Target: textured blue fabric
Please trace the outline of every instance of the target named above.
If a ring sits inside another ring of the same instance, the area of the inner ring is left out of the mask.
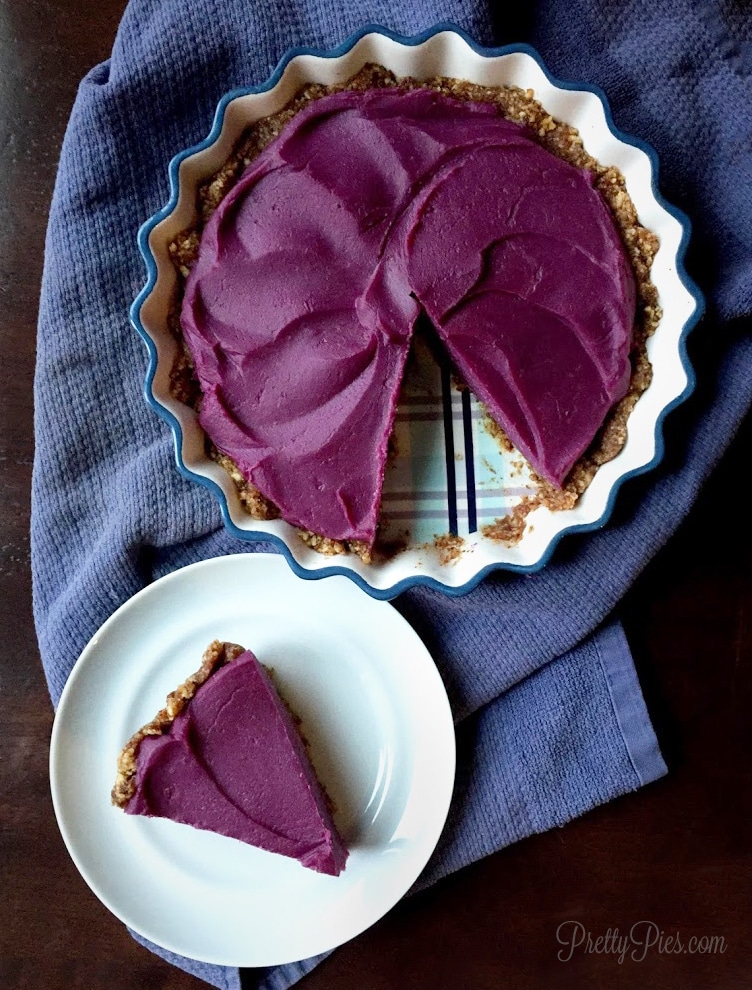
[[[747,5],[683,0],[541,0],[524,14],[474,0],[423,3],[229,0],[132,0],[124,15],[110,61],[94,68],[81,84],[65,139],[50,217],[40,311],[35,391],[37,444],[32,492],[32,553],[35,616],[42,658],[54,703],[78,654],[105,618],[144,584],[188,562],[243,549],[224,532],[215,500],[202,488],[186,483],[173,468],[172,438],[142,399],[145,354],[126,314],[145,277],[135,241],[135,228],[169,198],[166,164],[175,153],[206,136],[218,98],[231,87],[262,82],[289,46],[332,47],[369,22],[410,34],[442,21],[454,21],[483,44],[533,43],[555,76],[598,83],[607,94],[617,126],[653,143],[660,157],[663,194],[692,217],[696,229],[688,266],[709,300],[707,316],[690,343],[699,374],[696,395],[667,421],[667,455],[660,469],[624,487],[610,525],[595,534],[565,540],[544,572],[533,576],[495,575],[464,599],[448,599],[424,588],[403,595],[395,603],[423,637],[442,671],[458,722],[461,758],[458,787],[445,836],[423,879],[424,883],[525,835],[562,822],[665,772],[623,638],[617,625],[602,627],[635,577],[678,526],[752,401],[752,188],[751,41]],[[172,960],[220,987],[238,987],[238,971]],[[314,964],[310,961],[257,976],[268,989],[286,987]]]

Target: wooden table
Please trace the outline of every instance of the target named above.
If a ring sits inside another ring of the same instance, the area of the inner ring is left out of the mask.
[[[752,523],[747,505],[734,498],[734,483],[746,467],[751,431],[748,424],[707,486],[682,529],[641,578],[624,603],[625,622],[648,702],[671,771],[668,777],[560,829],[529,840],[473,866],[399,906],[371,930],[340,950],[300,985],[307,990],[379,990],[386,988],[626,988],[737,990],[752,985],[752,939],[748,930],[752,904],[752,765],[749,728],[752,705]],[[0,311],[1,427],[0,434],[0,592],[5,630],[0,675],[0,927],[0,988],[44,990],[157,988],[183,990],[205,985],[142,950],[89,891],[68,857],[55,823],[48,788],[47,757],[52,717],[32,624],[29,555],[29,491],[33,456],[32,399],[35,330],[46,219],[60,144],[79,77],[109,54],[124,0],[0,0]],[[620,960],[606,936],[617,927],[622,934],[642,922],[644,935],[664,935],[639,958]],[[579,923],[591,939],[591,953],[581,946],[564,962],[556,931],[566,922]],[[686,425],[711,378],[701,376],[700,394],[674,418]],[[713,364],[713,344],[693,342],[704,371]],[[677,952],[676,934],[688,950],[693,937],[706,952]]]

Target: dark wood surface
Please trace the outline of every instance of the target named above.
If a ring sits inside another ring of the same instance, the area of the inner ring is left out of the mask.
[[[680,532],[649,568],[625,601],[625,623],[670,772],[666,778],[558,830],[526,841],[466,870],[401,905],[367,933],[343,947],[300,985],[307,990],[380,990],[384,988],[647,988],[679,990],[738,990],[752,986],[752,815],[749,726],[752,695],[752,528],[748,505],[734,497],[735,485],[746,468],[750,437],[748,425],[708,484]],[[47,758],[52,718],[32,622],[28,527],[33,444],[32,399],[35,330],[46,218],[60,144],[80,76],[109,54],[123,0],[0,0],[0,411],[0,596],[4,630],[0,677],[0,988],[41,990],[157,988],[187,990],[205,985],[159,960],[135,943],[88,889],[68,857],[54,820],[48,786]],[[593,940],[644,922],[643,933],[662,932],[664,942],[620,963],[615,951],[576,951],[569,962],[558,960],[557,929],[564,922],[578,922]],[[680,952],[665,940],[677,935],[689,950],[691,938],[722,938],[713,952]]]

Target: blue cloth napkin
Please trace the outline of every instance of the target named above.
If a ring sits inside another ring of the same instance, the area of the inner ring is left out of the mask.
[[[93,69],[81,83],[66,136],[50,216],[40,311],[35,391],[37,444],[32,492],[32,553],[35,616],[42,658],[54,704],[79,653],[103,621],[144,584],[188,562],[247,549],[225,534],[214,497],[173,470],[172,437],[142,399],[146,354],[128,319],[129,306],[145,279],[134,231],[169,198],[166,164],[174,154],[206,136],[218,98],[231,87],[261,83],[291,45],[333,47],[370,22],[410,35],[450,20],[487,45],[527,41],[537,48],[555,76],[599,84],[607,94],[617,126],[652,143],[661,157],[661,186],[666,197],[690,215],[696,227],[688,266],[707,296],[708,314],[690,343],[699,374],[695,395],[666,423],[667,455],[659,469],[624,486],[610,524],[598,533],[565,539],[544,571],[531,577],[498,573],[465,598],[451,599],[424,588],[405,593],[395,603],[427,643],[444,677],[457,722],[459,753],[458,784],[447,827],[419,887],[529,834],[558,825],[665,773],[615,607],[634,579],[678,526],[752,401],[752,126],[752,43],[743,7],[681,0],[543,0],[523,15],[487,7],[479,0],[350,2],[283,0],[130,0],[110,60]],[[244,976],[244,983],[282,990],[316,964],[311,960]],[[239,970],[200,964],[151,948],[218,987],[239,988]]]

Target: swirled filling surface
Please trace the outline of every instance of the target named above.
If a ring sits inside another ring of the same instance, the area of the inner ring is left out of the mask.
[[[232,837],[271,852],[298,859],[307,868],[337,876],[345,866],[348,853],[336,829],[325,798],[289,712],[279,698],[269,676],[251,651],[247,651],[211,675],[163,734],[144,736],[138,746],[135,792],[125,807],[126,813],[165,818]]]
[[[609,409],[628,389],[635,304],[634,276],[614,221],[588,170],[578,169],[542,148],[524,127],[506,119],[491,105],[457,100],[428,89],[379,89],[362,92],[347,90],[318,99],[301,111],[250,165],[208,221],[183,299],[181,321],[203,395],[199,418],[207,434],[290,523],[334,539],[374,541],[389,436],[413,328],[422,309],[468,385],[540,475],[559,485],[595,436]]]

